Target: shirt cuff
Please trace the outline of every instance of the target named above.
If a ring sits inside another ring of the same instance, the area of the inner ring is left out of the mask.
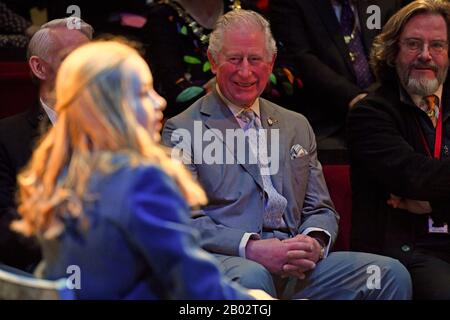
[[[259,239],[259,235],[255,233],[244,233],[244,234],[239,244],[239,256],[245,259],[246,259],[246,247],[247,243],[250,238],[255,239]]]
[[[329,232],[328,231],[321,228],[315,227],[310,227],[306,229],[305,229],[303,233],[301,234],[307,235],[312,232],[314,231],[318,231],[323,232],[328,236],[328,242],[325,248],[324,254],[324,258],[328,256],[329,251],[331,244],[331,236]]]

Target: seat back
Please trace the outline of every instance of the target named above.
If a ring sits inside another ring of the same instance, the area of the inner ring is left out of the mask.
[[[352,209],[352,196],[350,180],[350,166],[341,164],[337,165],[323,165],[323,171],[331,198],[340,217],[339,226],[339,233],[334,246],[333,251],[344,251],[349,250],[350,246],[351,219]]]
[[[32,275],[8,266],[0,265],[0,300],[72,300],[76,298],[73,290],[68,289],[66,285],[66,279],[60,279],[56,281],[43,280],[36,278]]]

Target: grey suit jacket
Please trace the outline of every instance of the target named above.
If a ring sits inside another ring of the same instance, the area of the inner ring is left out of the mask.
[[[220,98],[216,91],[201,98],[182,113],[167,121],[163,130],[162,138],[164,145],[182,147],[188,151],[188,157],[191,162],[188,166],[206,191],[209,202],[201,211],[193,216],[192,223],[201,232],[202,246],[210,252],[239,256],[239,244],[245,232],[262,234],[263,228],[264,196],[262,178],[257,164],[239,163],[236,159],[236,144],[232,145],[224,138],[227,129],[241,129],[230,110]],[[333,242],[338,232],[338,216],[329,195],[323,175],[321,166],[317,159],[314,133],[306,119],[301,115],[278,106],[260,97],[260,116],[264,128],[270,130],[279,129],[279,172],[272,177],[273,185],[289,202],[283,216],[290,237],[298,234],[311,227],[321,228],[328,231]],[[220,142],[223,154],[220,158],[227,159],[227,155],[234,156],[233,163],[226,164],[216,163],[204,163],[201,153],[210,154],[211,141]],[[291,160],[290,152],[291,146],[300,144],[308,153],[300,157]],[[271,141],[268,133],[268,154],[271,155]],[[206,134],[207,129],[215,129]],[[190,138],[186,138],[186,133],[190,133]]]

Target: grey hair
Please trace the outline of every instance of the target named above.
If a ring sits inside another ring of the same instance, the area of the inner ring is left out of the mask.
[[[53,35],[52,37],[52,30],[59,28],[69,28],[69,26],[78,22],[73,19],[79,19],[80,23],[80,28],[76,29],[86,36],[90,40],[92,39],[94,30],[92,26],[83,21],[82,19],[70,17],[65,17],[67,18],[55,19],[50,21],[42,25],[38,31],[36,32],[30,40],[27,51],[27,60],[32,56],[38,56],[43,58],[47,58],[53,46],[55,40]]]
[[[274,39],[271,31],[269,22],[261,15],[251,10],[238,9],[229,12],[221,16],[216,23],[213,31],[210,35],[208,50],[211,54],[215,61],[217,61],[217,55],[222,48],[224,32],[234,27],[257,27],[264,32],[266,41],[266,50],[271,58],[277,51],[276,43]]]

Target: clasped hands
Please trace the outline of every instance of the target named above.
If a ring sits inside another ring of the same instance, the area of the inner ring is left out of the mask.
[[[321,247],[317,240],[306,235],[298,235],[292,238],[281,240],[275,238],[260,240],[249,240],[246,247],[246,254],[247,258],[262,265],[272,273],[285,277],[293,276],[301,279],[305,279],[305,272],[314,269],[320,256]]]

